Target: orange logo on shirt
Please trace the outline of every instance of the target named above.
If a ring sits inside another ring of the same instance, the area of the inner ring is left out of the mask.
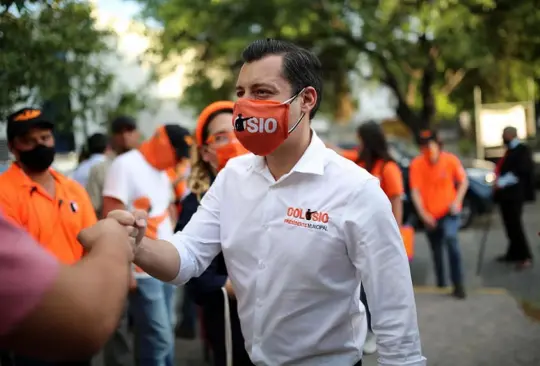
[[[25,110],[24,112],[19,114],[13,118],[13,120],[18,122],[23,121],[27,121],[36,118],[41,115],[41,111],[39,110]]]
[[[318,211],[310,209],[304,209],[292,207],[288,207],[286,214],[286,218],[284,220],[285,223],[290,225],[307,228],[319,230],[328,231],[328,226],[326,225],[329,221],[329,214],[326,212]]]

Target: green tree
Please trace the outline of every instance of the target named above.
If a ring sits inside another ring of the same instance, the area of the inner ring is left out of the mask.
[[[106,119],[103,124],[107,126],[115,118],[119,116],[136,116],[144,110],[151,110],[157,107],[156,101],[152,100],[144,91],[126,91],[119,94],[117,98],[112,98],[109,105],[105,106],[105,117]]]
[[[105,71],[96,58],[101,53],[112,52],[114,39],[110,31],[97,29],[91,13],[92,9],[89,3],[75,0],[59,0],[55,1],[9,2],[17,4],[5,4],[0,16],[0,84],[3,86],[0,91],[0,115],[5,116],[18,104],[45,105],[54,111],[59,130],[70,131],[72,127],[72,120],[76,116],[86,120],[91,118],[98,107],[96,103],[97,98],[107,93],[112,81],[112,75]]]
[[[144,7],[143,15],[159,22],[164,26],[153,50],[165,58],[190,50],[197,52],[191,82],[185,93],[185,102],[198,108],[212,100],[230,96],[242,49],[252,40],[265,37],[286,39],[313,50],[323,61],[326,91],[323,97],[323,110],[337,117],[351,101],[349,72],[361,72],[365,78],[376,80],[390,88],[395,95],[397,115],[415,133],[433,123],[436,117],[455,116],[457,110],[470,103],[473,85],[493,83],[496,79],[499,86],[488,90],[499,90],[502,81],[494,74],[505,68],[505,61],[511,60],[513,72],[506,72],[512,80],[528,73],[515,59],[524,56],[514,52],[512,58],[500,58],[512,41],[507,35],[492,37],[497,22],[506,24],[504,30],[517,37],[522,27],[516,27],[516,15],[530,10],[534,0],[523,0],[512,10],[508,0],[387,0],[383,1],[367,0],[348,1],[332,0],[275,0],[271,1],[239,0],[178,0],[173,2],[160,0],[138,0]],[[519,35],[524,46],[535,34]],[[538,25],[535,18],[527,21],[528,30]],[[507,93],[517,93],[506,85]]]

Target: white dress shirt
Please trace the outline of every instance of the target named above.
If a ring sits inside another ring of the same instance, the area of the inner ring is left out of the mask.
[[[238,311],[247,350],[254,364],[267,366],[290,365],[310,365],[352,366],[361,359],[367,329],[365,310],[359,299],[361,281],[364,286],[372,314],[372,328],[378,337],[379,365],[424,365],[417,322],[415,302],[407,256],[389,201],[379,186],[378,180],[352,162],[327,149],[322,141],[313,133],[311,144],[291,172],[276,181],[267,168],[264,158],[249,154],[230,160],[203,198],[199,209],[182,232],[176,234],[172,241],[181,257],[181,267],[174,283],[183,284],[192,277],[201,275],[218,253],[222,250],[238,303]],[[307,211],[315,213],[306,218]]]

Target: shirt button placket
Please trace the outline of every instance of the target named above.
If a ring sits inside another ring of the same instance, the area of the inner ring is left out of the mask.
[[[258,257],[257,269],[259,274],[256,285],[256,294],[254,314],[253,345],[258,348],[261,340],[260,336],[262,333],[262,323],[261,319],[263,315],[264,296],[266,289],[268,278],[265,271],[266,267],[265,261],[268,256],[268,253],[271,242],[270,227],[269,222],[272,216],[274,190],[270,186],[264,201],[263,211],[264,213],[262,218],[264,231],[262,232],[259,240],[261,241],[260,250]]]

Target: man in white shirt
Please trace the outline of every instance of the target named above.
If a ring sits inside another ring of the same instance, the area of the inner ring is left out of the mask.
[[[139,235],[134,242],[135,262],[149,274],[164,281],[181,284],[203,272],[217,254],[222,250],[238,303],[238,309],[247,350],[253,363],[260,366],[291,365],[360,365],[366,332],[365,310],[359,300],[360,284],[364,286],[371,310],[373,331],[377,336],[381,366],[424,366],[416,315],[415,301],[407,258],[398,227],[392,213],[389,201],[379,186],[378,180],[361,168],[328,149],[310,128],[310,123],[320,104],[322,92],[321,63],[312,53],[286,42],[268,39],[253,42],[243,52],[244,64],[237,80],[234,116],[249,116],[235,132],[241,143],[253,153],[230,160],[204,197],[198,210],[186,227],[169,241],[144,239],[145,215],[141,212],[114,211],[109,215],[125,225],[138,228]]]
[[[108,155],[111,151],[108,138],[105,134],[97,133],[89,137],[87,143],[87,147],[89,155],[89,158],[80,163],[76,170],[74,172],[72,178],[86,188],[90,171],[92,167],[106,160]]]

